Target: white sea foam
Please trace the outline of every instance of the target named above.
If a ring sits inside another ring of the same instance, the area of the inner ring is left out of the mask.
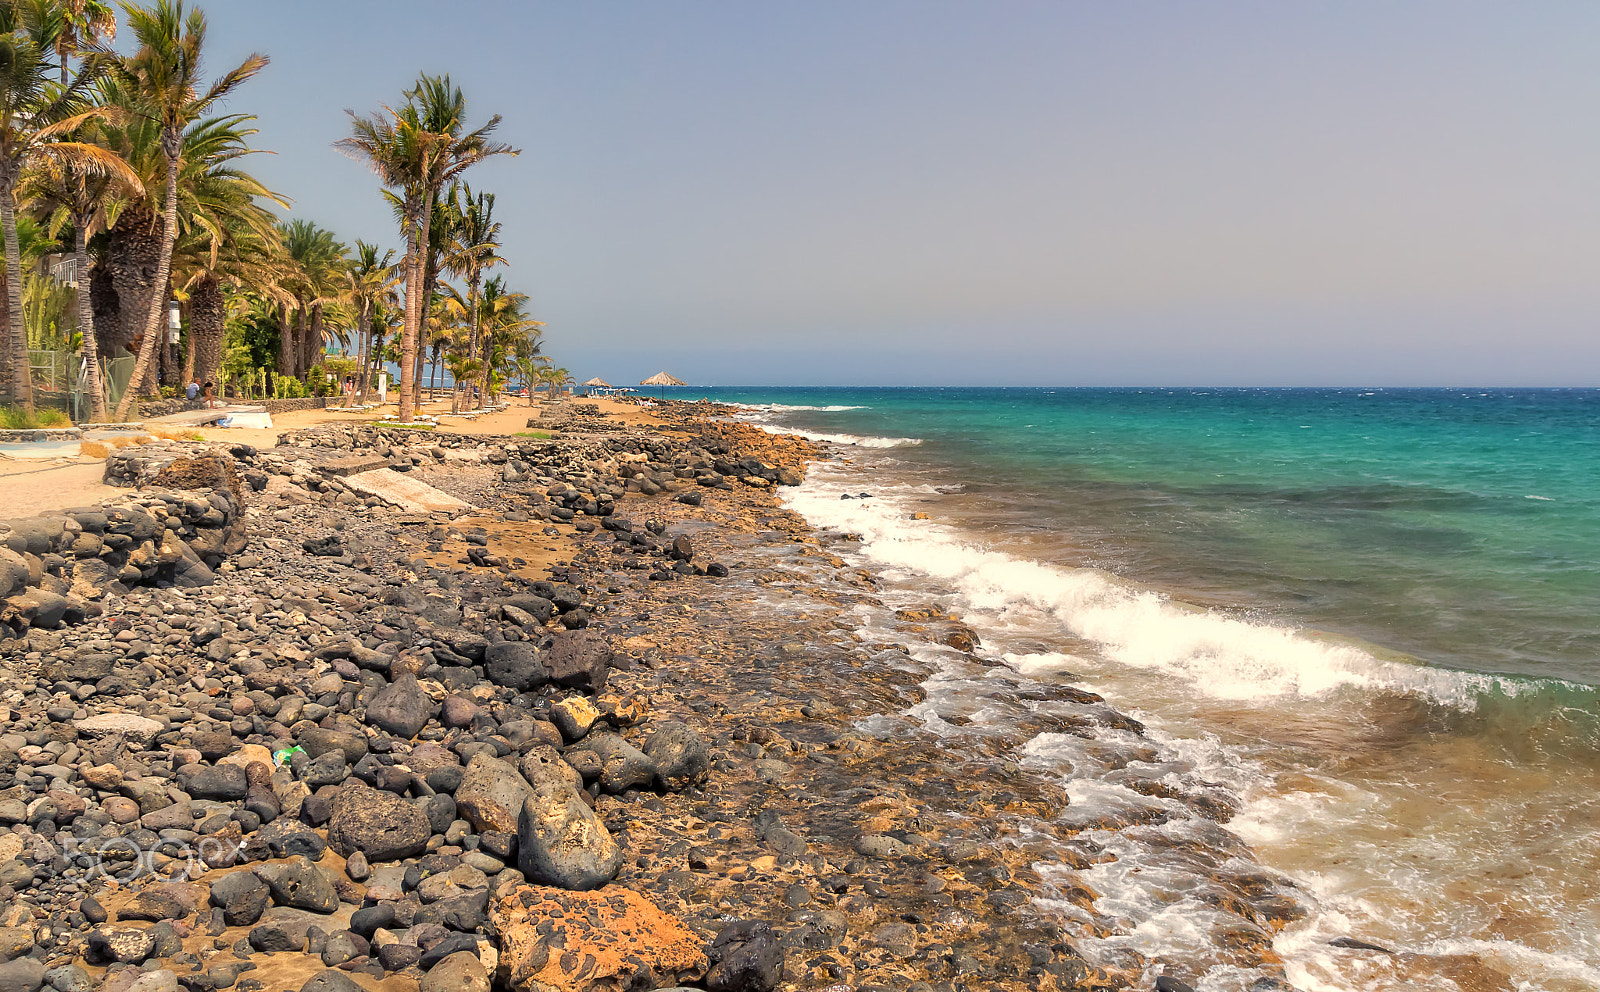
[[[997,612],[1020,608],[1046,612],[1075,636],[1094,642],[1105,657],[1121,665],[1161,672],[1189,680],[1198,691],[1216,698],[1248,700],[1278,697],[1319,697],[1347,689],[1418,693],[1444,704],[1472,710],[1481,692],[1495,690],[1514,695],[1518,684],[1489,676],[1379,660],[1361,648],[1316,640],[1285,626],[1253,622],[1188,607],[1154,591],[1132,586],[1098,570],[1062,568],[981,547],[951,528],[931,521],[910,520],[906,506],[884,489],[868,500],[838,500],[839,487],[862,489],[860,476],[826,464],[813,467],[805,484],[787,495],[787,504],[814,523],[861,535],[863,554],[881,565],[934,577],[961,595],[975,609]]]
[[[756,426],[770,433],[795,435],[818,442],[857,446],[869,448],[889,448],[922,444],[922,438],[896,438],[840,433],[813,432],[791,427],[757,422]]]
[[[753,404],[735,403],[730,405],[744,409],[766,412],[838,412],[865,409],[870,407],[851,405],[826,405],[822,406],[808,405],[795,405],[774,403],[766,404]]]

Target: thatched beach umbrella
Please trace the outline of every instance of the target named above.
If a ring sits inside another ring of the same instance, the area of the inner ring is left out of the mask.
[[[613,389],[612,385],[599,377],[595,377],[581,384],[588,390],[600,389]]]
[[[641,381],[640,385],[648,386],[652,385],[660,387],[670,386],[683,386],[687,383],[663,371],[647,379]],[[660,395],[664,398],[664,387]]]

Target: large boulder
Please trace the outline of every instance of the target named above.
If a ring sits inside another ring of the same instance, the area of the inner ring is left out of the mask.
[[[510,688],[518,692],[525,692],[546,684],[549,680],[548,672],[540,661],[539,653],[533,645],[525,641],[502,641],[489,644],[485,652],[485,674],[494,684]]]
[[[265,910],[270,899],[270,889],[254,873],[247,871],[237,871],[228,874],[211,885],[209,892],[209,903],[222,909],[225,923],[231,927],[255,925]]]
[[[673,789],[683,789],[705,780],[710,764],[710,755],[707,745],[694,729],[679,721],[666,721],[655,729],[645,740],[643,751],[654,763],[663,785]]]
[[[394,861],[422,854],[432,831],[428,819],[416,806],[394,794],[362,786],[350,785],[339,790],[328,826],[328,842],[335,852],[346,857],[360,851],[368,862]]]
[[[455,793],[455,799],[459,814],[479,831],[515,832],[518,828],[519,815],[524,803],[534,790],[512,765],[482,753],[473,756]]]
[[[763,921],[739,921],[723,929],[712,942],[708,953],[713,966],[706,977],[706,987],[713,992],[772,992],[782,980],[784,972],[784,948],[770,924]]]
[[[269,888],[275,905],[307,910],[323,914],[331,914],[337,910],[339,901],[337,893],[331,880],[310,860],[302,856],[285,863],[259,865],[254,872]]]
[[[571,787],[545,782],[524,801],[518,823],[518,867],[529,881],[575,891],[585,891],[599,888],[616,877],[622,862],[622,850],[598,817]]]
[[[500,950],[496,970],[496,986],[516,992],[574,991],[584,989],[608,992],[638,988],[664,988],[698,979],[706,973],[707,961],[700,937],[638,893],[621,887],[599,892],[572,892],[534,886],[518,886],[491,907],[491,925],[499,937]]]
[[[542,653],[542,660],[551,680],[564,687],[582,689],[595,695],[604,688],[614,655],[604,635],[588,630],[564,630],[553,635],[552,644]]]
[[[379,691],[368,703],[366,709],[367,722],[397,736],[408,739],[415,737],[437,712],[437,706],[412,675],[402,675],[387,687]]]
[[[653,760],[617,735],[610,733],[591,733],[576,748],[594,753],[601,768],[599,779],[601,788],[610,793],[619,794],[631,789],[647,787],[654,783],[658,776],[658,769]]]

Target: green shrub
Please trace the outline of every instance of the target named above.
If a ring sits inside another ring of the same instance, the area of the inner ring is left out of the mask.
[[[0,406],[0,429],[13,430],[24,430],[71,426],[71,421],[62,411],[51,408],[38,409],[35,414],[30,416],[24,408],[13,406]]]

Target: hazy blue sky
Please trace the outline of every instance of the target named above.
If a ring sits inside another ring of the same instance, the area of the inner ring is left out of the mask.
[[[346,238],[398,242],[372,176],[334,150],[350,108],[365,113],[395,101],[419,71],[448,72],[466,89],[476,119],[503,114],[502,135],[524,154],[477,169],[473,185],[496,192],[512,279],[548,323],[548,352],[578,375],[630,381],[663,367],[694,383],[1297,384],[1600,383],[1600,3],[1222,2],[1193,4],[1024,2],[585,3],[213,0],[213,70],[257,48],[274,61],[228,108],[259,114],[263,155],[251,168],[297,202],[293,210]]]

